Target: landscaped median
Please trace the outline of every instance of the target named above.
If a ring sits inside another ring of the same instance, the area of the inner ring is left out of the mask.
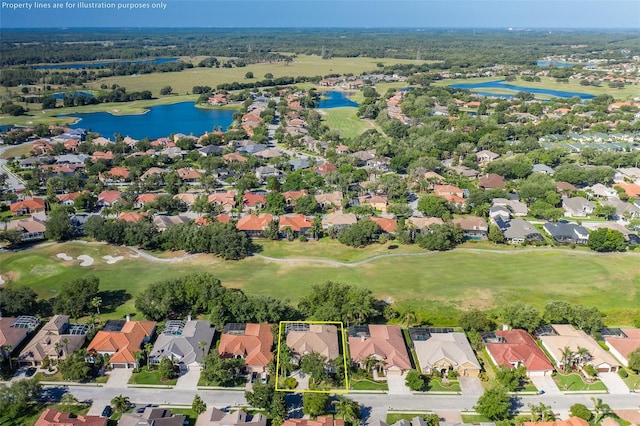
[[[554,373],[553,378],[559,390],[565,393],[574,392],[604,393],[607,393],[607,389],[604,383],[598,380],[593,383],[586,383],[579,374],[573,373],[567,375],[558,373]]]

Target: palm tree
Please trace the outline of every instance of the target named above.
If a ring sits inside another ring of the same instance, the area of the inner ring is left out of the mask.
[[[594,404],[595,420],[595,424],[599,424],[603,417],[611,413],[611,408],[608,404],[604,403],[601,398],[590,397]]]
[[[578,347],[578,349],[574,354],[574,355],[577,359],[578,363],[580,366],[584,366],[585,362],[591,358],[590,354],[588,349],[582,347]]]
[[[377,365],[378,363],[378,359],[372,354],[371,354],[366,357],[361,362],[363,367],[367,372],[371,372]]]
[[[148,342],[144,345],[143,349],[145,356],[147,366],[147,370],[149,370],[150,369],[149,356],[151,352],[153,349],[153,344],[152,344],[149,342]]]
[[[203,356],[205,355],[205,351],[207,344],[207,342],[205,341],[199,341],[198,344],[199,347],[202,351]]]
[[[124,412],[127,408],[129,406],[130,402],[129,398],[121,394],[116,396],[111,400],[111,404],[113,408],[115,411],[120,413]]]
[[[358,403],[347,398],[343,396],[338,396],[336,401],[332,401],[336,409],[336,413],[338,417],[342,417],[346,423],[354,425],[359,423],[360,416],[360,412]]]
[[[562,358],[563,371],[566,373],[570,364],[572,357],[573,359],[574,353],[569,347],[565,346],[562,350],[561,354]]]
[[[54,349],[56,353],[56,359],[57,363],[59,363],[60,357],[60,350],[62,346],[60,342],[56,342],[54,345]]]
[[[409,327],[409,326],[414,324],[417,320],[417,318],[416,313],[411,309],[407,309],[402,315],[402,322],[405,327]]]
[[[69,339],[65,337],[61,341],[63,345],[64,343],[65,349],[65,357],[68,356],[68,343],[70,342]]]
[[[5,344],[7,345],[2,346],[2,355],[9,360],[10,368],[12,371],[12,366],[11,353],[13,349],[13,346],[9,344]]]
[[[98,315],[100,315],[100,307],[102,303],[102,299],[99,297],[95,297],[91,299],[91,306],[95,308]]]

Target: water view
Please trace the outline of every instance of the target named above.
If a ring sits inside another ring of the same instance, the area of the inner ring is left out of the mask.
[[[37,70],[73,69],[92,69],[107,68],[113,65],[154,63],[159,64],[178,61],[178,58],[154,58],[156,59],[125,61],[99,61],[87,63],[73,63],[63,64],[41,65],[33,67]]]
[[[357,107],[360,105],[348,98],[349,94],[348,92],[332,91],[320,92],[321,98],[319,102],[318,108],[325,109],[341,107]]]
[[[179,133],[199,135],[209,132],[220,126],[223,132],[232,124],[234,110],[218,110],[197,108],[193,102],[181,102],[179,103],[151,107],[145,114],[133,115],[115,115],[105,112],[64,115],[81,118],[70,128],[84,128],[99,133],[105,137],[111,137],[115,134],[119,134],[137,139],[148,137],[152,139],[169,136],[174,133]]]
[[[594,95],[584,93],[554,90],[541,88],[534,88],[514,85],[505,83],[505,80],[477,83],[464,83],[451,85],[448,87],[459,89],[467,89],[486,96],[503,97],[509,97],[509,95],[496,94],[479,91],[476,89],[498,88],[511,90],[517,92],[521,91],[536,94],[542,94],[554,97],[565,98],[578,97],[585,100],[594,98]]]

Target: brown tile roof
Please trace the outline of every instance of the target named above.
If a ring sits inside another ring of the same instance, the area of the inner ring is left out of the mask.
[[[294,231],[299,232],[305,229],[310,229],[313,225],[313,218],[299,214],[288,214],[280,216],[279,221],[279,229],[282,230],[287,227],[289,227]]]
[[[249,159],[237,153],[230,153],[224,155],[223,158],[227,163],[230,162],[236,161],[241,162],[245,162]]]
[[[196,180],[200,178],[203,174],[203,173],[193,169],[189,168],[181,168],[177,170],[179,177],[183,180]]]
[[[129,170],[127,168],[121,167],[114,167],[106,172],[106,174],[111,176],[114,177],[120,177],[124,179],[128,179],[130,174]]]
[[[198,194],[190,193],[181,193],[174,195],[174,199],[177,199],[183,202],[189,206],[193,205],[194,204]]]
[[[141,204],[143,205],[150,202],[154,201],[160,194],[158,193],[143,193],[145,194],[140,194],[136,199],[136,204]]]
[[[573,416],[566,420],[562,420],[546,422],[524,422],[523,425],[526,426],[589,426],[588,422],[581,418]]]
[[[636,328],[634,329],[621,329],[627,336],[627,338],[607,337],[605,339],[607,345],[613,348],[628,361],[629,356],[632,352],[640,347],[640,329]]]
[[[526,368],[528,372],[535,371],[553,371],[553,366],[540,348],[526,331],[518,329],[503,331],[497,331],[496,335],[505,339],[507,343],[487,343],[486,347],[494,361],[500,365],[510,368],[515,368],[514,364],[522,363]]]
[[[29,329],[25,328],[17,328],[11,327],[15,322],[17,318],[9,317],[0,317],[0,347],[2,347],[10,345],[15,350],[18,346],[25,338],[29,332]]]
[[[387,233],[394,233],[397,227],[397,221],[394,219],[379,217],[373,216],[368,219],[378,224],[383,231]]]
[[[373,355],[385,361],[385,370],[394,367],[401,370],[407,370],[411,369],[411,364],[400,326],[376,325],[368,325],[370,337],[348,337],[351,358],[354,362],[359,363],[369,355]]]
[[[245,364],[249,366],[257,366],[266,367],[269,362],[275,358],[271,350],[273,343],[273,336],[271,332],[271,325],[267,324],[258,324],[248,323],[245,328],[244,335],[228,334],[222,334],[219,345],[218,351],[221,356],[243,356],[245,360]]]
[[[330,163],[326,162],[316,166],[316,172],[323,175],[332,172],[337,171],[337,167]]]
[[[457,218],[452,221],[454,224],[458,224],[464,230],[484,230],[484,231],[488,230],[488,225],[485,219],[481,217],[473,216],[469,216],[462,218]]]
[[[286,343],[292,350],[296,354],[300,356],[312,352],[316,352],[322,355],[328,360],[332,360],[338,357],[339,351],[337,327],[334,325],[323,325],[311,324],[309,331],[291,331],[287,334]]]
[[[497,174],[492,173],[481,177],[479,180],[478,185],[481,188],[486,188],[490,189],[495,188],[503,188],[505,185],[505,181],[504,177]]]
[[[283,422],[281,426],[345,426],[345,423],[343,419],[336,419],[329,417],[320,416],[315,419],[289,419]]]
[[[445,223],[441,218],[433,217],[422,217],[424,218],[416,217],[412,217],[407,220],[418,229],[422,229],[434,224],[441,225]]]
[[[120,220],[126,222],[132,223],[136,223],[140,221],[142,219],[147,216],[145,213],[129,212],[124,212],[120,214],[119,214],[116,220]]]

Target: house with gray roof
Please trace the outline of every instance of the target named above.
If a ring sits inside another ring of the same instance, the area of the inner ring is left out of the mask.
[[[215,327],[213,327],[209,321],[201,320],[189,320],[185,322],[178,320],[169,320],[166,324],[162,332],[158,337],[149,356],[149,362],[152,364],[159,364],[162,358],[166,356],[172,359],[174,363],[180,366],[181,370],[199,368],[205,355],[209,352],[215,332]],[[204,346],[201,346],[201,342],[204,342]]]
[[[601,202],[602,205],[608,206],[612,206],[616,209],[616,213],[611,219],[615,220],[619,220],[625,218],[633,219],[640,218],[640,207],[637,206],[628,202],[623,201],[618,198],[613,197],[608,199]]]
[[[173,414],[171,410],[154,406],[144,407],[136,409],[135,408],[133,413],[124,413],[118,422],[118,426],[182,426],[185,424],[186,418],[184,414]]]
[[[543,242],[544,238],[538,231],[533,224],[521,218],[514,218],[504,222],[499,216],[495,220],[496,225],[499,227],[507,241],[514,244],[522,243],[526,241],[533,242]]]
[[[251,415],[242,410],[237,410],[233,412],[226,412],[214,407],[209,407],[206,411],[198,416],[197,421],[197,426],[266,426],[267,420],[265,416],[259,413]]]
[[[583,197],[575,197],[571,198],[564,198],[562,201],[562,206],[565,210],[565,216],[576,217],[586,217],[593,214],[595,206],[592,202]]]
[[[532,172],[535,173],[541,173],[546,174],[550,176],[553,176],[554,172],[553,168],[550,167],[544,164],[535,164],[534,166],[533,164]]]
[[[528,213],[528,209],[527,205],[523,203],[516,199],[496,198],[492,200],[492,206],[500,206],[505,207],[510,210],[513,216],[526,216]]]
[[[589,233],[585,227],[573,223],[565,222],[564,221],[552,223],[548,222],[543,225],[543,229],[557,242],[561,244],[587,244]]]

